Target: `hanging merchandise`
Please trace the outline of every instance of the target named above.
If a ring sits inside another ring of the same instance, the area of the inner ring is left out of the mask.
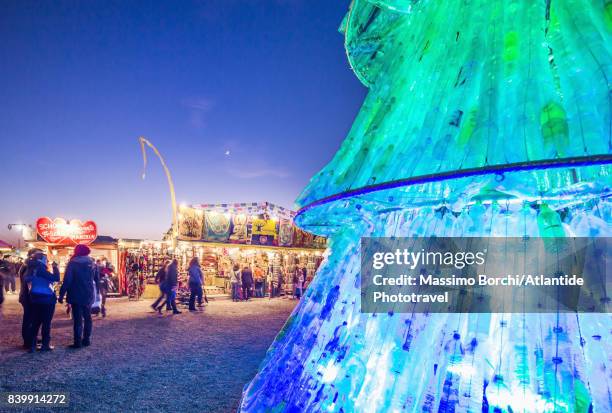
[[[197,240],[202,238],[204,229],[204,220],[202,211],[189,208],[181,208],[179,216],[179,237],[182,239],[186,239]]]
[[[277,224],[275,220],[264,218],[262,219],[258,218],[252,220],[251,233],[251,244],[260,245],[277,245]]]
[[[298,230],[293,223],[294,212],[267,202],[261,203],[229,204],[200,204],[188,206],[180,205],[178,240],[187,241],[220,242],[224,243],[323,249],[326,248],[327,240],[325,236],[318,236]]]
[[[284,220],[280,220],[279,229],[279,235],[278,246],[291,246],[293,242],[294,227],[292,221],[282,219]]]
[[[231,219],[232,223],[232,229],[231,234],[229,238],[229,242],[234,243],[241,244],[245,244],[249,242],[248,228],[249,220],[249,216],[245,214],[240,213],[232,215]]]
[[[313,245],[314,237],[314,235],[299,228],[296,228],[294,232],[294,245],[298,247],[304,247],[308,246]]]
[[[230,214],[211,211],[207,211],[204,213],[205,221],[205,234],[203,238],[206,241],[224,242],[228,240],[230,235],[230,229],[231,225]]]
[[[145,289],[146,281],[146,277],[145,277],[147,261],[144,256],[136,254],[129,254],[126,258],[127,280],[127,293],[129,298],[137,300],[142,297]]]

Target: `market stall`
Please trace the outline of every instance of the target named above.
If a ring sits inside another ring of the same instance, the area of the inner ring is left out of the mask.
[[[155,297],[159,292],[155,284],[155,274],[164,263],[175,258],[179,261],[179,299],[187,287],[187,266],[192,257],[198,256],[205,276],[205,288],[207,296],[228,295],[231,289],[229,282],[230,272],[235,265],[252,267],[258,286],[263,294],[268,294],[273,280],[282,282],[282,293],[291,293],[293,289],[293,276],[297,268],[306,273],[305,282],[310,282],[322,260],[327,239],[302,231],[293,225],[294,212],[267,202],[259,203],[224,204],[203,204],[179,207],[178,231],[169,231],[165,240],[160,241],[119,239],[119,277],[125,280],[126,291],[131,298]],[[172,234],[178,234],[173,240]]]
[[[13,247],[8,243],[2,240],[0,240],[0,253],[3,252],[9,252],[13,250]]]
[[[74,252],[74,247],[78,244],[87,244],[91,250],[90,256],[102,266],[108,266],[113,269],[110,282],[109,296],[121,295],[119,275],[116,270],[119,262],[117,240],[109,236],[102,236],[97,234],[97,227],[94,221],[81,222],[80,220],[72,220],[68,221],[62,218],[51,219],[46,217],[38,218],[35,226],[36,232],[32,234],[32,239],[26,239],[28,249],[33,248],[39,248],[49,256],[49,260],[58,263],[60,272],[63,276],[67,264]]]
[[[229,274],[234,264],[242,267],[249,266],[254,270],[256,281],[263,280],[263,289],[267,291],[271,280],[282,279],[283,290],[287,292],[293,289],[293,275],[297,268],[306,269],[306,283],[311,280],[322,260],[322,254],[326,246],[326,239],[301,230],[293,224],[295,212],[268,202],[258,203],[202,204],[180,207],[178,217],[178,242],[175,253],[184,268],[193,256],[199,256],[205,275],[206,289],[216,293],[229,293]]]
[[[155,283],[155,276],[158,270],[169,261],[175,257],[169,241],[159,241],[136,239],[121,239],[118,241],[119,251],[119,275],[122,291],[132,299],[138,299],[142,297],[151,298],[158,295],[159,291]]]

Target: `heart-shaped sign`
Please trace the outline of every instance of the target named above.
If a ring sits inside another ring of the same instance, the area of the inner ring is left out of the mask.
[[[97,237],[97,227],[94,221],[88,221],[82,222],[78,220],[73,220],[69,223],[75,230],[73,234],[70,238],[76,244],[89,244],[93,242]]]
[[[62,218],[57,218],[53,220],[47,217],[42,217],[37,220],[36,227],[38,235],[45,241],[52,244],[66,245],[89,244],[93,242],[97,237],[97,227],[94,221],[87,221],[83,223],[78,220],[72,220],[69,222]]]

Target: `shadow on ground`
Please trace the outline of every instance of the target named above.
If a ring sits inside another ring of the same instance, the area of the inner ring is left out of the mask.
[[[61,305],[57,305],[52,333],[53,352],[29,354],[20,349],[20,307],[15,296],[9,296],[2,309],[0,320],[0,392],[65,391],[69,393],[70,402],[67,411],[168,411],[235,412],[244,386],[254,375],[269,346],[297,302],[286,299],[262,299],[237,303],[228,300],[211,302],[202,313],[188,313],[158,316],[149,307],[150,301],[129,302],[124,299],[110,300],[107,318],[94,320],[93,346],[85,349],[70,350],[65,347],[72,341],[72,324]]]

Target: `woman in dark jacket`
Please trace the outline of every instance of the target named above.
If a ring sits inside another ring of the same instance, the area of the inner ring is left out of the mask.
[[[29,287],[24,278],[28,275],[32,268],[30,264],[34,259],[33,257],[38,253],[42,253],[42,249],[34,248],[28,251],[27,259],[21,267],[18,274],[20,281],[19,303],[20,303],[23,309],[22,326],[22,331],[23,347],[26,349],[30,349],[30,344],[31,340],[30,336],[32,328],[32,319]]]
[[[60,280],[57,264],[53,262],[53,274],[47,270],[47,256],[43,253],[36,253],[29,262],[30,270],[25,278],[25,282],[30,285],[29,294],[32,316],[31,331],[29,337],[30,341],[29,346],[29,351],[33,353],[36,349],[36,339],[38,334],[38,330],[42,327],[42,344],[41,351],[49,351],[54,348],[50,345],[50,337],[51,324],[57,299],[54,291],[52,285]]]
[[[61,287],[59,301],[63,303],[63,298],[67,293],[67,301],[72,306],[73,319],[74,343],[69,347],[74,348],[86,347],[90,345],[93,326],[91,314],[91,308],[95,298],[99,291],[99,277],[98,272],[95,267],[95,263],[89,255],[91,251],[86,245],[80,244],[75,247],[74,255],[69,262],[66,268],[64,279]]]

